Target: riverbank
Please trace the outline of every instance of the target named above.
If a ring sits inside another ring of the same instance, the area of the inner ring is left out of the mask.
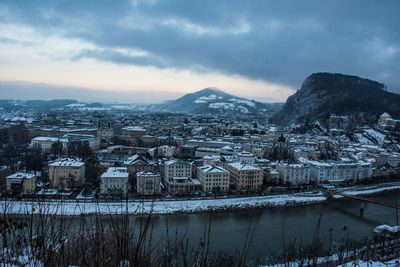
[[[32,201],[0,201],[0,212],[10,214],[46,214],[74,216],[96,214],[132,214],[136,215],[147,214],[154,214],[161,215],[181,213],[197,213],[213,211],[223,211],[242,210],[271,207],[279,207],[301,205],[309,205],[326,201],[328,199],[320,192],[314,191],[299,193],[248,197],[232,198],[189,200],[136,201],[114,202],[92,202],[72,201],[68,200],[62,201],[44,201],[40,202]],[[369,195],[389,191],[400,190],[400,183],[388,183],[363,186],[357,186],[334,189],[341,192],[352,195]],[[334,198],[342,198],[342,196],[334,196]]]

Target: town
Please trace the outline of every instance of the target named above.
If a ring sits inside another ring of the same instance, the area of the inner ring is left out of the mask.
[[[384,112],[372,125],[354,127],[347,116],[330,115],[327,129],[316,121],[315,126],[318,130],[300,134],[269,123],[268,118],[257,116],[198,115],[132,111],[121,109],[83,108],[78,104],[72,104],[63,109],[2,111],[0,132],[1,142],[1,167],[0,176],[2,197],[23,199],[44,198],[111,201],[129,199],[169,199],[173,198],[196,199],[222,197],[234,197],[296,192],[314,189],[321,185],[337,186],[376,183],[393,180],[400,172],[400,146],[397,140],[400,122]]]

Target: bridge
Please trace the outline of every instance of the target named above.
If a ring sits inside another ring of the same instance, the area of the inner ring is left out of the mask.
[[[328,189],[321,187],[321,191],[327,196],[336,195],[340,195],[344,197],[361,201],[367,202],[384,206],[391,208],[397,209],[400,208],[400,206],[397,205],[397,203],[395,204],[382,201],[368,198],[364,197],[347,194],[334,190]]]

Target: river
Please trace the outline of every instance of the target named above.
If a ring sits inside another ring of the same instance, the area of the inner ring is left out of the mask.
[[[171,239],[187,237],[191,247],[196,249],[204,235],[204,230],[211,218],[210,241],[211,252],[219,250],[230,253],[242,250],[249,226],[253,226],[258,219],[248,256],[249,259],[268,257],[281,251],[283,241],[283,227],[286,243],[295,239],[305,244],[311,244],[320,217],[319,239],[328,247],[330,231],[331,229],[333,240],[347,239],[347,230],[350,238],[359,240],[365,237],[371,237],[373,228],[380,224],[396,225],[396,213],[395,209],[369,203],[362,203],[356,200],[344,199],[335,199],[324,203],[302,206],[276,207],[257,209],[251,209],[247,211],[231,211],[208,213],[197,213],[166,215],[152,215],[151,219],[152,229],[152,242],[154,243],[166,236],[167,230]],[[399,202],[400,192],[391,191],[368,196],[368,197],[392,203]],[[141,217],[137,215],[129,215],[131,226],[137,227],[140,223]],[[80,222],[79,217],[65,217],[78,227]],[[84,217],[93,222],[95,218],[92,214]],[[110,220],[110,216],[117,220],[113,215],[103,215],[105,220]],[[364,212],[360,213],[361,204],[364,208]]]
[[[304,244],[311,244],[319,219],[322,212],[319,236],[324,243],[329,244],[329,230],[333,229],[332,236],[334,240],[346,239],[347,233],[343,227],[348,227],[350,239],[361,239],[366,236],[370,237],[375,226],[383,224],[396,225],[396,213],[395,209],[369,203],[363,203],[359,201],[346,199],[339,200],[331,200],[325,203],[305,206],[295,206],[283,208],[269,208],[244,211],[232,211],[215,213],[211,215],[211,232],[210,245],[212,250],[219,250],[230,252],[242,249],[249,226],[254,224],[259,217],[248,258],[263,257],[276,253],[282,249],[283,231],[282,220],[284,220],[286,242],[296,239],[302,240]],[[200,214],[165,215],[152,217],[154,237],[158,239],[164,236],[168,227],[170,237],[175,237],[176,232],[180,238],[186,233],[191,245],[197,247],[204,233],[204,228],[210,220],[210,213]],[[368,197],[393,203],[400,198],[400,192],[387,192]],[[360,211],[361,204],[365,207],[362,215]]]

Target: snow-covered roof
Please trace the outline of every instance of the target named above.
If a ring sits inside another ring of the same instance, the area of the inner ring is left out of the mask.
[[[9,176],[7,176],[7,178],[12,179],[24,179],[22,178],[30,179],[38,176],[39,174],[40,176],[40,172],[36,172],[36,174],[33,172],[19,172],[15,173]]]
[[[154,172],[148,171],[141,171],[143,172],[138,172],[137,175],[138,179],[140,177],[147,177],[160,176],[160,174]]]
[[[128,127],[123,127],[122,130],[133,131],[147,131],[143,128],[138,126],[126,126]]]
[[[250,164],[244,163],[234,162],[236,163],[229,163],[229,165],[239,170],[261,170],[261,168],[255,166]]]
[[[67,159],[62,159],[55,162],[49,164],[49,166],[54,167],[80,167],[85,165],[85,163],[75,159],[69,158],[65,158]]]
[[[229,172],[221,167],[210,165],[203,165],[205,166],[200,166],[199,169],[204,173],[227,173]]]
[[[182,160],[174,159],[168,161],[167,162],[166,160],[165,165],[192,165],[186,161]]]
[[[112,167],[108,168],[107,172],[103,173],[101,176],[101,178],[128,178],[129,176],[129,174],[126,167]]]
[[[40,137],[36,137],[31,140],[34,141],[40,141],[57,142],[57,141],[64,142],[68,142],[68,139],[62,138],[52,137],[38,136]]]

